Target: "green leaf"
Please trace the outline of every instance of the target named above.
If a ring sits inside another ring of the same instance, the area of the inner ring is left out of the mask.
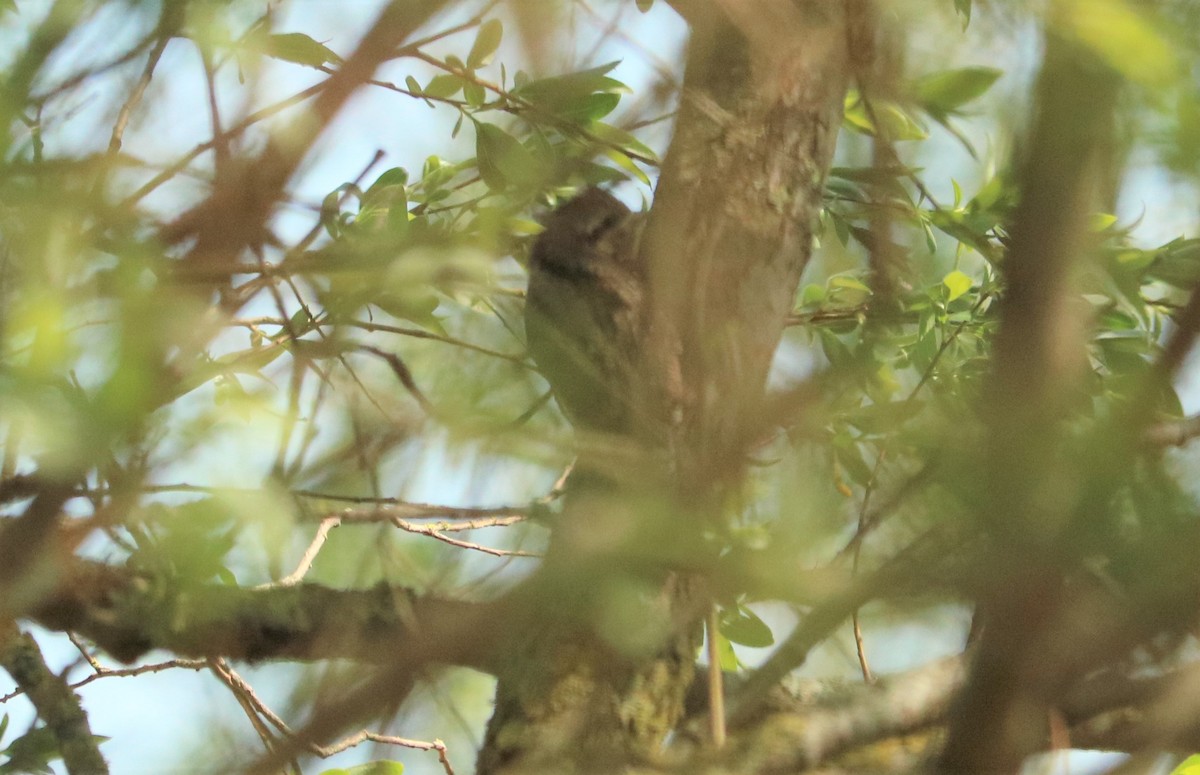
[[[837,367],[850,363],[853,359],[853,355],[847,345],[843,342],[832,331],[822,328],[817,330],[824,354],[832,366]]]
[[[269,34],[264,47],[264,53],[273,58],[313,67],[319,67],[326,64],[339,64],[344,60],[329,48],[303,33]]]
[[[365,197],[370,197],[373,192],[390,187],[406,185],[410,176],[404,168],[396,167],[387,170],[381,174],[369,188]]]
[[[401,775],[404,771],[404,767],[402,763],[394,761],[376,761],[358,765],[348,768],[345,772],[349,775]]]
[[[803,287],[800,297],[800,302],[801,306],[808,306],[818,304],[825,299],[826,293],[825,289],[822,285],[811,283]]]
[[[1103,232],[1118,222],[1118,218],[1115,214],[1101,213],[1092,213],[1089,218],[1089,226],[1092,231],[1097,232]]]
[[[588,128],[591,133],[601,140],[628,152],[657,161],[658,157],[652,149],[645,145],[632,135],[612,125],[597,121]]]
[[[897,104],[876,100],[871,103],[874,114],[885,127],[888,135],[893,141],[910,140],[924,140],[929,134]],[[843,122],[846,127],[854,131],[870,136],[876,136],[876,128],[866,105],[856,91],[852,90],[845,97]]]
[[[870,483],[872,476],[872,471],[864,459],[860,446],[845,433],[840,433],[833,440],[833,445],[835,460],[850,479],[860,486],[865,487]]]
[[[463,86],[464,98],[470,106],[477,108],[483,105],[486,99],[486,92],[483,86],[477,83],[470,81],[466,81]]]
[[[1180,763],[1176,768],[1171,771],[1170,775],[1200,775],[1200,755],[1193,754]]]
[[[1175,240],[1163,247],[1157,259],[1151,266],[1148,272],[1149,276],[1181,289],[1188,290],[1200,282],[1200,239]]]
[[[740,606],[721,610],[720,621],[720,632],[731,642],[750,647],[765,648],[774,644],[774,637],[768,625],[751,610]]]
[[[959,270],[955,270],[944,276],[942,283],[948,292],[947,301],[952,301],[960,297],[972,288],[973,280],[967,275]]]
[[[639,11],[643,13],[647,12],[651,9],[653,4],[653,0],[636,0],[636,4]]]
[[[869,287],[860,280],[850,275],[835,275],[827,281],[828,296],[839,304],[851,306],[865,302],[872,293]]]
[[[741,666],[741,662],[737,657],[728,638],[718,632],[715,636],[718,654],[719,666],[723,672],[737,672]]]
[[[651,182],[647,174],[637,166],[637,164],[628,156],[624,153],[618,150],[609,148],[604,154],[619,166],[631,173],[641,182],[650,187]]]
[[[496,125],[482,122],[476,122],[476,155],[480,174],[486,184],[493,190],[503,190],[511,184],[517,186],[528,185],[539,177],[537,171],[540,166],[536,158],[514,137]]]
[[[451,74],[440,74],[431,79],[429,83],[422,91],[423,94],[438,99],[447,99],[454,96],[464,85],[464,81],[461,77]]]
[[[503,32],[503,27],[501,21],[497,19],[492,19],[482,24],[467,58],[467,69],[473,70],[488,64],[501,43]]]
[[[972,7],[972,0],[954,0],[954,5],[955,9],[962,18],[963,30],[966,30],[970,22]]]
[[[53,771],[48,765],[50,761],[60,758],[58,737],[50,727],[41,726],[33,729],[16,739],[1,753],[10,759],[0,766],[0,773],[8,774],[43,773],[52,775]]]
[[[19,10],[15,0],[0,0],[0,12],[6,12],[19,13]]]
[[[565,106],[556,112],[558,117],[581,124],[586,124],[604,117],[613,111],[620,102],[620,96],[612,93],[595,93],[582,98],[577,101]]]
[[[405,169],[397,167],[388,170],[381,174],[362,196],[362,203],[356,223],[369,230],[381,228],[385,224],[393,234],[404,234],[409,224],[407,183],[409,175]]]
[[[968,67],[959,69],[945,71],[924,76],[914,84],[914,90],[917,101],[933,115],[942,116],[955,112],[962,106],[982,96],[1004,72],[1000,69],[982,67]]]
[[[620,62],[612,62],[588,70],[532,81],[514,89],[514,94],[528,101],[540,109],[565,119],[582,123],[595,120],[611,111],[620,99],[616,92],[627,91],[627,87],[620,81],[607,77],[606,73],[612,70]]]

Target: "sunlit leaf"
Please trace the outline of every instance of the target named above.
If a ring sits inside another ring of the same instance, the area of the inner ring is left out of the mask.
[[[404,771],[404,767],[402,763],[394,761],[376,761],[357,765],[349,768],[345,771],[347,775],[401,775]]]
[[[751,610],[742,606],[722,609],[720,617],[720,633],[733,643],[750,647],[765,648],[774,644],[774,637],[769,626],[756,614]]]
[[[503,34],[503,27],[501,21],[497,19],[491,19],[481,25],[473,45],[467,57],[467,69],[476,69],[489,63],[501,42]]]
[[[269,34],[264,45],[264,53],[274,58],[313,67],[319,67],[326,64],[341,64],[342,58],[323,44],[302,33]]]
[[[1004,72],[1000,69],[983,67],[969,67],[930,74],[918,80],[914,85],[914,94],[919,103],[932,114],[945,115],[955,112],[961,107],[983,95]]]
[[[962,271],[954,270],[943,277],[942,283],[948,292],[947,297],[947,301],[953,301],[969,291],[973,283],[972,279]]]
[[[615,149],[609,149],[604,153],[608,158],[612,160],[622,168],[634,175],[639,181],[648,186],[651,185],[650,177],[631,159],[624,153]]]
[[[463,88],[465,82],[461,77],[451,74],[441,74],[432,78],[425,88],[421,92],[430,97],[441,99],[447,99],[454,96],[460,90]]]
[[[510,185],[526,185],[537,179],[540,162],[514,137],[496,125],[483,122],[476,122],[476,152],[480,175],[490,188],[497,190],[505,189]]]
[[[1170,775],[1200,775],[1200,755],[1194,754],[1184,760],[1171,771]]]

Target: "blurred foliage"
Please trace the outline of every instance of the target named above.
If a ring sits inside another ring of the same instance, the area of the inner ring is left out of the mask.
[[[257,3],[115,3],[126,22],[114,48],[87,50],[115,21],[90,3],[56,2],[43,9],[10,0],[0,4],[7,39],[0,127],[0,480],[27,474],[73,487],[69,516],[95,532],[81,551],[176,586],[207,583],[256,585],[288,574],[320,519],[348,505],[434,492],[446,503],[534,502],[570,459],[570,434],[525,355],[520,315],[523,263],[543,213],[590,184],[647,193],[659,165],[654,129],[675,98],[630,88],[627,62],[580,56],[554,75],[527,72],[504,9],[472,5],[417,44],[406,45],[373,88],[427,112],[444,150],[408,167],[334,157],[340,177],[315,193],[303,178],[276,210],[262,245],[239,256],[224,299],[181,266],[184,249],[162,238],[175,218],[205,197],[223,162],[312,117],[280,87],[281,73],[323,79],[350,56],[319,29],[292,30]],[[913,61],[888,99],[847,95],[842,148],[828,181],[816,258],[802,282],[779,363],[820,379],[822,400],[766,448],[744,508],[721,537],[727,552],[763,551],[766,564],[824,559],[885,521],[877,540],[853,544],[869,563],[930,526],[967,519],[986,465],[979,454],[981,385],[988,372],[1016,191],[1008,146],[1020,147],[1024,123],[1005,64],[970,59],[932,72]],[[953,2],[928,15],[897,6],[914,39],[975,34],[1006,13],[1090,47],[1131,87],[1122,106],[1123,159],[1156,175],[1152,191],[1134,191],[1152,221],[1169,184],[1195,198],[1200,159],[1198,14],[1193,3],[1064,0],[1044,19],[1024,4]],[[1180,237],[1154,245],[1139,236],[1139,221],[1117,215],[1120,197],[1098,202],[1092,223],[1097,259],[1086,263],[1081,301],[1090,311],[1089,378],[1072,406],[1072,443],[1086,451],[1097,425],[1135,398],[1186,295],[1200,283],[1200,239]],[[490,594],[521,572],[385,523],[339,530],[315,563],[312,579],[349,586],[389,582],[472,595]],[[1077,537],[1108,580],[1121,584],[1145,562],[1145,538],[1193,516],[1184,458],[1156,453],[1140,457],[1116,507]],[[762,649],[775,641],[771,627],[747,605],[772,596],[748,589],[721,604],[724,667],[740,664],[730,643]],[[180,60],[201,52],[224,132],[217,143],[201,130],[194,147],[167,143],[170,127],[209,122],[205,93],[186,106],[168,92],[185,78],[202,80]],[[895,296],[882,306],[866,258],[878,245],[880,212],[901,270]],[[504,551],[542,546],[541,526],[466,533]],[[1152,411],[1159,421],[1183,416],[1181,397],[1165,388]],[[161,40],[169,53],[143,96],[138,82]],[[872,139],[895,144],[898,157],[881,164],[869,156]],[[1,752],[12,762],[45,756],[18,747],[36,729]],[[401,772],[400,764],[383,762],[335,772]],[[952,148],[967,160],[959,171],[936,162]],[[637,1],[628,10],[666,14],[665,4]],[[933,584],[930,604],[960,599]],[[386,126],[378,132],[405,139],[414,126]]]

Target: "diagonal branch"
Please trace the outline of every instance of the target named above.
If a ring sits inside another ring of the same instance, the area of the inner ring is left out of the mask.
[[[108,772],[107,764],[98,749],[98,741],[91,731],[86,714],[74,692],[47,665],[35,640],[30,636],[17,630],[15,626],[7,625],[0,641],[0,664],[29,698],[46,727],[53,733],[67,771],[72,775],[102,775]],[[6,769],[15,763],[9,762]]]

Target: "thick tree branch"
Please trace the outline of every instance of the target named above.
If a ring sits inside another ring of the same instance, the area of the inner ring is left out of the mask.
[[[487,605],[417,595],[410,590],[380,585],[366,590],[338,590],[314,584],[299,584],[251,589],[212,584],[181,588],[119,568],[93,563],[79,563],[31,613],[32,618],[49,629],[74,631],[90,639],[117,659],[130,663],[152,649],[166,649],[181,657],[259,660],[286,658],[300,660],[347,658],[373,662],[387,661],[396,650],[438,622],[459,620]],[[479,638],[475,648],[456,647],[445,652],[445,662],[487,670],[491,638]]]
[[[102,775],[108,772],[108,767],[98,748],[98,741],[91,731],[86,714],[78,698],[62,678],[54,673],[45,662],[36,641],[10,624],[0,638],[0,663],[30,700],[38,715],[55,737],[64,764],[71,775]],[[21,765],[11,760],[4,766],[11,772]]]

